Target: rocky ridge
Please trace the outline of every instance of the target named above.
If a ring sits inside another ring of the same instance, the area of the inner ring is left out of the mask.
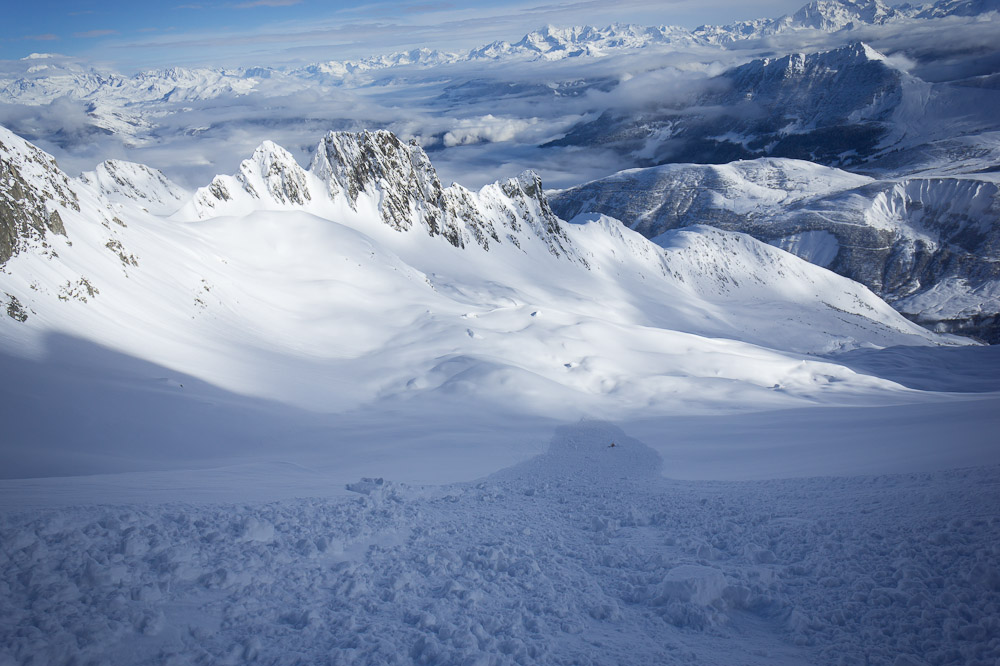
[[[387,130],[357,132],[329,132],[319,143],[308,171],[299,166],[289,152],[269,141],[262,144],[250,159],[243,161],[236,176],[217,176],[208,187],[199,189],[180,215],[203,219],[220,215],[233,215],[259,207],[317,209],[340,201],[355,213],[361,206],[374,205],[382,222],[400,233],[420,226],[431,236],[440,236],[459,249],[473,243],[489,251],[491,244],[508,242],[518,246],[525,233],[543,240],[551,254],[572,256],[584,261],[572,249],[560,221],[551,210],[538,174],[528,171],[516,177],[484,187],[477,194],[457,184],[444,188],[426,153],[415,143],[406,143]]]
[[[187,192],[169,179],[160,171],[141,164],[120,160],[105,160],[92,171],[81,174],[80,180],[98,190],[111,201],[130,201],[137,202],[154,214],[168,214],[176,211],[188,196]]]

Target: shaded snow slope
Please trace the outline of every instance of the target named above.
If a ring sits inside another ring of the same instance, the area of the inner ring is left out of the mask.
[[[977,176],[877,180],[802,161],[762,159],[715,166],[673,165],[629,171],[550,195],[556,212],[567,217],[591,210],[617,217],[649,238],[671,229],[702,223],[746,233],[865,284],[913,319],[938,329],[970,333],[991,341],[997,341],[996,314],[1000,313],[998,260],[1000,255],[1000,190],[989,176]]]
[[[0,657],[17,662],[91,660],[151,664],[194,661],[351,664],[438,663],[634,664],[981,663],[997,658],[994,634],[1000,585],[993,562],[1000,528],[995,516],[997,467],[930,474],[751,482],[675,482],[657,476],[658,454],[612,425],[590,422],[558,430],[546,453],[481,481],[426,490],[368,477],[347,485],[353,498],[291,500],[268,504],[75,507],[58,512],[17,512],[0,515],[0,579],[6,592],[0,599]]]

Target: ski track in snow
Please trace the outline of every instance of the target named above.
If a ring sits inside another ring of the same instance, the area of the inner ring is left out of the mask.
[[[1000,657],[1000,467],[872,477],[791,479],[753,482],[677,482],[661,477],[659,454],[607,423],[585,422],[559,429],[547,453],[476,482],[423,489],[380,480],[359,480],[349,498],[287,500],[253,505],[80,506],[69,510],[0,513],[0,664],[515,664],[804,664],[994,664]]]

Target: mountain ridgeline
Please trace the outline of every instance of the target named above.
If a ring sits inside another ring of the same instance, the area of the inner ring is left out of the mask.
[[[946,341],[907,321],[863,286],[748,237],[703,227],[680,230],[657,246],[611,217],[583,216],[568,224],[554,213],[538,176],[531,171],[470,191],[458,185],[443,186],[423,149],[388,132],[328,133],[319,143],[307,170],[275,143],[265,142],[229,176],[219,176],[193,193],[185,193],[153,168],[110,160],[78,179],[67,178],[44,153],[3,129],[4,154],[50,218],[64,221],[60,229],[30,227],[17,238],[19,251],[4,264],[1,291],[10,316],[1,323],[13,341],[46,334],[52,324],[155,361],[198,371],[203,346],[224,351],[234,340],[251,341],[246,357],[223,362],[217,381],[232,382],[231,367],[250,367],[259,349],[283,349],[294,358],[375,359],[365,372],[370,390],[335,396],[341,402],[446,385],[455,377],[481,376],[522,398],[505,376],[527,372],[571,390],[605,392],[626,369],[585,360],[599,355],[609,339],[652,355],[642,371],[642,396],[661,380],[671,344],[649,342],[645,336],[703,336],[797,353],[830,353],[863,345],[940,344]],[[321,375],[311,391],[297,381],[287,389],[313,402],[331,390]],[[145,346],[164,334],[187,343]],[[521,343],[536,351],[525,360],[511,350]],[[122,339],[123,326],[142,333]],[[418,377],[396,377],[412,366]],[[764,389],[782,381],[770,376]]]
[[[286,150],[271,142],[264,142],[248,160],[243,161],[236,176],[217,176],[208,187],[199,189],[183,213],[200,218],[244,213],[262,207],[300,207],[306,209],[318,209],[340,200],[356,213],[362,193],[373,194],[379,218],[385,225],[400,232],[420,225],[432,236],[440,236],[459,249],[472,242],[487,250],[491,245],[506,242],[519,244],[519,235],[526,231],[541,239],[555,256],[567,253],[565,232],[550,207],[537,174],[531,172],[485,187],[477,194],[457,184],[444,188],[426,153],[415,142],[405,143],[388,130],[355,132],[329,132],[318,145],[308,171],[300,167]]]
[[[568,218],[583,212],[597,212],[616,217],[652,240],[670,230],[700,224],[746,233],[868,286],[907,316],[936,330],[968,334],[993,343],[1000,342],[1000,186],[984,177],[937,177],[879,180],[803,161],[768,158],[718,165],[674,164],[628,171],[550,195],[555,212]]]

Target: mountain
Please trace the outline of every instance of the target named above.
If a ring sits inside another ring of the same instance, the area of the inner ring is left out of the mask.
[[[520,61],[558,61],[570,58],[596,58],[643,48],[734,47],[742,43],[794,31],[849,32],[859,28],[909,22],[914,25],[951,16],[981,16],[998,10],[997,0],[940,0],[934,4],[890,6],[879,0],[815,0],[789,15],[738,22],[723,26],[702,26],[694,30],[668,25],[645,26],[615,23],[602,28],[588,25],[563,27],[549,25],[528,33],[515,42],[500,40],[461,52],[422,48],[341,61],[333,60],[286,68],[258,65],[232,69],[207,67],[187,68],[176,67],[145,71],[130,76],[89,66],[56,54],[33,54],[19,61],[5,62],[0,69],[0,102],[27,104],[44,104],[64,95],[91,101],[99,106],[178,101],[192,101],[247,94],[274,86],[287,92],[288,86],[299,87],[304,83],[333,85],[373,83],[371,76],[395,68],[426,69],[462,63]]]
[[[549,195],[556,213],[567,217],[590,211],[614,216],[651,239],[669,230],[700,224],[746,233],[866,285],[909,317],[938,330],[970,334],[992,342],[1000,341],[1000,269],[1000,187],[991,176],[938,177],[879,180],[802,161],[770,158],[713,166],[680,164],[633,170]]]
[[[485,188],[477,195],[456,184],[445,189],[425,152],[414,143],[404,143],[389,131],[357,133],[331,132],[319,144],[308,172],[300,168],[289,152],[269,141],[261,145],[250,159],[243,162],[237,175],[216,177],[209,186],[198,190],[181,214],[203,219],[223,215],[245,215],[257,210],[285,209],[292,207],[319,215],[336,215],[331,209],[332,202],[345,202],[353,213],[371,202],[362,200],[362,194],[369,193],[377,203],[371,212],[387,226],[402,232],[416,225],[432,236],[443,236],[451,245],[461,248],[472,242],[488,251],[493,243],[520,243],[518,235],[529,229],[557,256],[567,251],[563,244],[566,238],[542,191],[540,179],[532,171]]]
[[[807,30],[834,32],[906,20],[911,16],[878,0],[817,0],[807,4],[792,14],[777,18],[743,21],[723,26],[703,26],[695,30],[693,34],[709,43],[731,47],[741,41],[758,40],[788,32]]]
[[[702,42],[689,31],[675,26],[642,26],[631,24],[612,24],[606,27],[580,26],[561,28],[550,25],[527,34],[520,40],[514,43],[499,41],[470,50],[465,57],[471,60],[498,60],[508,58],[552,60],[580,57],[602,57],[618,51],[644,48],[655,45],[691,46]]]
[[[884,56],[865,44],[857,43],[831,51],[759,59],[722,73],[705,84],[706,92],[680,103],[644,113],[606,112],[596,120],[577,126],[560,139],[550,142],[549,146],[603,145],[629,155],[640,165],[679,162],[717,163],[763,156],[790,157],[834,165],[853,164],[864,160],[893,142],[904,121],[899,114],[913,107],[924,92],[919,82],[888,64]]]
[[[305,171],[279,146],[266,142],[230,177],[219,177],[168,216],[153,212],[151,192],[174,192],[149,169],[111,167],[120,176],[109,195],[104,178],[68,179],[43,156],[47,171],[35,170],[28,158],[41,152],[3,132],[19,174],[38,196],[54,182],[68,183],[66,199],[49,202],[64,222],[64,234],[46,233],[49,252],[32,242],[5,263],[0,285],[10,315],[0,325],[9,353],[44,347],[56,335],[70,335],[237,393],[325,411],[389,407],[459,393],[532,413],[625,413],[671,408],[704,391],[705,405],[721,404],[711,388],[722,380],[747,399],[773,405],[840,399],[884,384],[832,363],[802,356],[872,346],[953,344],[905,320],[865,287],[746,236],[702,227],[680,230],[657,246],[608,217],[582,217],[569,224],[553,215],[537,175],[529,173],[470,192],[456,185],[442,189],[426,153],[386,132],[330,133],[318,144],[312,166]]]
[[[81,181],[99,190],[102,195],[110,201],[120,205],[125,202],[140,203],[146,210],[155,214],[169,214],[177,210],[188,197],[188,193],[158,170],[143,165],[122,160],[106,160],[97,166],[95,170],[81,174]]]
[[[33,247],[49,250],[47,239],[53,234],[66,235],[59,209],[79,211],[79,203],[67,176],[60,171],[52,157],[6,130],[1,130],[0,135],[0,190],[0,265],[18,253]]]
[[[592,166],[576,182],[629,166],[647,166],[671,161],[722,163],[767,155],[809,159],[836,166],[864,165],[887,159],[900,166],[922,163],[933,149],[953,150],[955,139],[998,130],[992,113],[996,87],[970,78],[995,75],[997,58],[989,20],[957,15],[988,8],[988,4],[937,3],[934,14],[871,2],[826,0],[809,4],[789,16],[691,31],[669,25],[547,26],[516,39],[495,41],[463,52],[419,48],[389,54],[280,67],[265,63],[237,68],[209,67],[169,68],[128,75],[49,53],[0,64],[0,123],[57,155],[74,172],[93,170],[96,158],[114,154],[157,165],[189,187],[230,169],[264,138],[278,139],[302,160],[321,131],[384,128],[451,155],[437,163],[452,176],[531,153],[541,144],[601,152],[612,149],[610,167],[600,174]],[[517,171],[531,166],[562,187],[573,182],[562,169],[545,170],[546,162],[561,163],[559,155],[537,155],[517,161]],[[470,145],[495,146],[495,155],[474,165],[450,165],[478,151],[450,149]],[[475,182],[477,186],[507,175],[498,167]],[[178,157],[191,149],[206,151],[192,160]],[[935,34],[963,35],[961,39],[935,40]]]
[[[102,105],[126,106],[130,104],[149,102],[191,101],[218,97],[224,95],[243,95],[253,90],[262,76],[266,77],[267,70],[260,68],[233,70],[222,68],[191,68],[173,67],[160,70],[148,70],[129,76],[85,65],[71,58],[52,54],[33,54],[19,61],[7,61],[5,70],[0,71],[0,100],[24,104],[44,104],[64,95]]]
[[[1000,3],[995,0],[939,0],[938,2],[915,5],[907,3],[900,8],[908,14],[916,18],[924,19],[941,18],[949,16],[977,16],[993,12],[1000,12]]]

